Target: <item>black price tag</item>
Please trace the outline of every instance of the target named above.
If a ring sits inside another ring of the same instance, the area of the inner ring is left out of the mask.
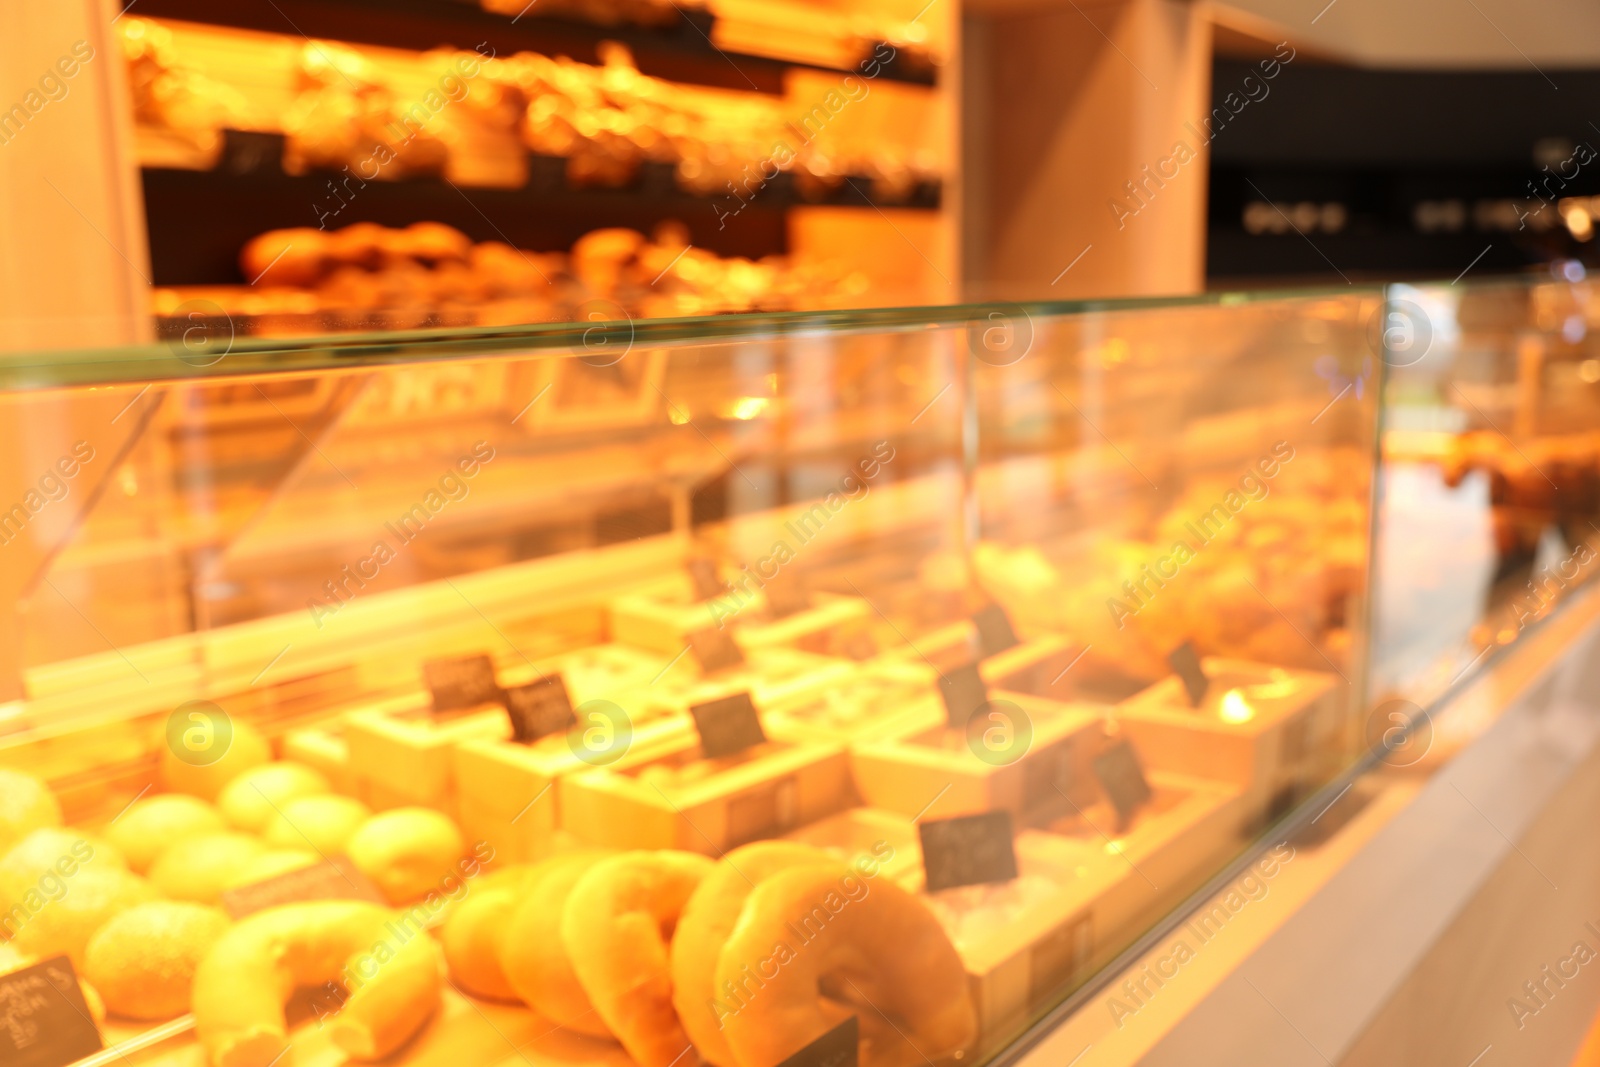
[[[689,634],[690,648],[704,673],[710,673],[741,665],[745,662],[744,655],[728,631],[714,628],[709,628]]]
[[[939,691],[946,707],[948,724],[951,728],[965,731],[971,718],[988,702],[987,688],[976,663],[969,663],[955,668],[941,676],[939,680]]]
[[[386,900],[374,884],[343,855],[261,881],[222,892],[221,902],[225,910],[236,920],[267,908],[290,903],[332,900],[358,900],[384,904]]]
[[[727,587],[719,575],[715,561],[706,557],[692,557],[687,561],[686,566],[692,584],[695,601],[706,601],[720,597],[727,592]]]
[[[553,674],[527,684],[505,689],[504,700],[512,727],[513,741],[526,744],[552,734],[565,732],[576,724],[576,716],[563,679],[559,674]]]
[[[858,1067],[859,1025],[857,1016],[853,1015],[781,1062],[777,1067]]]
[[[1192,642],[1186,641],[1168,654],[1167,660],[1183,684],[1191,706],[1199,707],[1209,688],[1209,680],[1206,676],[1195,648]]]
[[[988,606],[973,615],[971,619],[977,633],[980,658],[987,658],[1014,647],[1020,643],[1005,609],[997,603]]]
[[[484,654],[426,661],[423,665],[424,681],[431,694],[433,711],[440,712],[463,710],[500,701],[501,695],[490,656]]]
[[[963,886],[1001,882],[1015,879],[1018,875],[1010,813],[1004,810],[919,824],[926,888],[931,893]]]
[[[10,1067],[64,1067],[103,1049],[102,1038],[93,1020],[69,959],[62,955],[0,977],[0,1063]]]
[[[767,740],[749,692],[740,692],[730,696],[692,706],[690,710],[700,737],[702,753],[706,758],[716,759],[734,755]]]
[[[1135,751],[1130,743],[1125,740],[1115,744],[1092,760],[1092,769],[1118,815],[1119,827],[1128,825],[1138,808],[1150,800],[1152,793]]]
[[[762,588],[770,617],[777,619],[785,618],[810,608],[810,601],[803,578],[798,574],[781,570],[770,580],[765,582]]]

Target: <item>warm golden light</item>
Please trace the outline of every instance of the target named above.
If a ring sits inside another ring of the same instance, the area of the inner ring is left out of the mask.
[[[1574,205],[1566,208],[1562,213],[1564,220],[1572,237],[1579,241],[1587,241],[1592,238],[1594,231],[1593,221],[1589,211],[1584,205]]]
[[[1255,710],[1238,689],[1230,689],[1223,696],[1219,710],[1219,716],[1225,722],[1236,724],[1250,721],[1255,715]]]
[[[754,418],[766,409],[769,403],[769,399],[762,397],[747,397],[738,398],[731,406],[730,413],[734,418],[741,420],[749,420]]]

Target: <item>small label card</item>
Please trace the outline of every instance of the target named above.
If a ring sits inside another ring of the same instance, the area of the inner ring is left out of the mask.
[[[102,1038],[92,1018],[69,958],[61,956],[0,976],[0,1063],[10,1067],[63,1067],[102,1050]]]
[[[767,740],[749,692],[745,691],[726,697],[692,706],[690,710],[700,737],[702,753],[706,758],[716,759],[734,755]]]
[[[696,556],[689,559],[685,565],[690,577],[695,601],[706,601],[720,597],[727,592],[727,586],[719,575],[716,563],[708,557]]]
[[[1020,643],[1005,609],[997,603],[988,606],[973,615],[971,619],[977,633],[980,658],[987,658],[1014,647]]]
[[[918,824],[922,850],[926,889],[930,893],[963,886],[1009,881],[1018,877],[1011,814],[1003,810]]]
[[[859,1025],[858,1016],[852,1015],[841,1023],[781,1062],[777,1067],[858,1067]]]
[[[1192,642],[1186,641],[1168,654],[1167,660],[1182,682],[1191,705],[1198,708],[1203,700],[1209,688],[1209,680],[1206,676],[1195,648]]]
[[[527,684],[508,688],[504,694],[505,705],[512,725],[512,740],[518,743],[528,744],[548,735],[565,732],[576,724],[576,716],[562,675],[553,674]]]
[[[1127,826],[1138,808],[1150,800],[1152,793],[1136,753],[1129,741],[1123,740],[1111,746],[1092,761],[1093,772],[1119,816],[1119,826]]]
[[[950,728],[965,731],[969,721],[988,701],[987,688],[976,663],[969,663],[952,669],[939,678],[939,690],[947,711],[947,720]]]
[[[438,712],[457,711],[499,701],[501,696],[492,661],[486,653],[468,656],[425,661],[422,668],[425,683],[431,694],[433,711]]]
[[[714,628],[707,628],[689,634],[690,649],[704,673],[711,673],[745,663],[744,655],[728,631]]]
[[[259,882],[225,891],[221,896],[222,907],[236,920],[273,906],[300,902],[334,900],[357,900],[387,903],[380,891],[346,856],[339,856]]]
[[[771,580],[765,582],[762,589],[770,616],[775,619],[785,618],[810,608],[810,600],[802,575],[781,569]]]

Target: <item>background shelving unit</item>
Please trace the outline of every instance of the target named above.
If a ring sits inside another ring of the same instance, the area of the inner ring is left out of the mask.
[[[732,50],[717,42],[730,35],[751,46],[781,40],[769,27],[676,8],[674,23],[661,27],[589,25],[565,19],[491,13],[463,0],[329,0],[249,0],[220,9],[191,0],[147,0],[133,14],[166,26],[186,64],[251,101],[250,113],[224,131],[221,152],[203,151],[160,129],[141,126],[134,132],[150,244],[151,281],[157,285],[241,285],[238,248],[266,229],[371,222],[397,227],[424,220],[447,222],[477,241],[505,241],[533,252],[565,251],[580,235],[603,227],[624,226],[647,232],[665,220],[683,223],[694,245],[724,256],[824,258],[866,275],[884,302],[953,301],[955,213],[944,194],[953,164],[949,87],[921,51],[902,46],[864,78],[854,53],[882,47],[874,41],[837,42],[832,56],[802,39],[784,56]],[[514,129],[491,129],[470,108],[456,103],[429,121],[449,129],[452,156],[444,177],[383,177],[364,184],[347,205],[332,192],[337,172],[286,173],[282,163],[282,116],[298,92],[296,57],[309,39],[352,46],[397,85],[423,91],[430,50],[448,48],[506,57],[522,51],[597,65],[606,41],[626,45],[640,73],[711,94],[759,95],[798,115],[850,79],[858,91],[816,136],[816,143],[859,153],[881,144],[936,160],[943,178],[889,191],[864,174],[851,174],[834,189],[802,195],[792,174],[779,174],[746,199],[681,189],[670,164],[645,162],[624,186],[575,188],[564,178],[565,160],[529,152]]]

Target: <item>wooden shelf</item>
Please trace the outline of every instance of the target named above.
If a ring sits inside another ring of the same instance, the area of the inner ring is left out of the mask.
[[[630,48],[642,73],[676,82],[782,94],[785,72],[798,68],[854,73],[854,67],[837,67],[723,50],[713,43],[715,20],[709,13],[680,11],[677,25],[659,29],[622,25],[609,27],[535,15],[508,16],[486,11],[467,0],[235,0],[223,5],[201,0],[143,0],[135,14],[355,43],[422,50],[443,46],[471,50],[483,44],[502,57],[521,50],[568,57],[590,65],[600,62],[597,47],[602,41],[619,41]],[[936,84],[935,69],[902,56],[882,67],[879,78],[929,86]]]

